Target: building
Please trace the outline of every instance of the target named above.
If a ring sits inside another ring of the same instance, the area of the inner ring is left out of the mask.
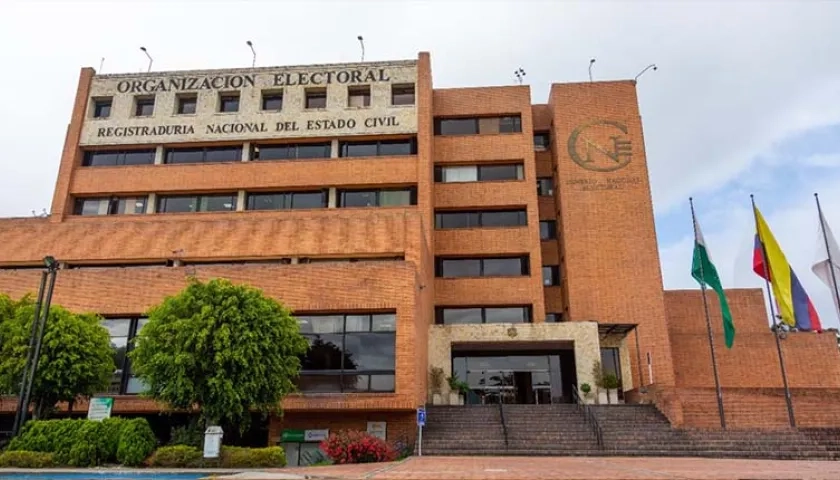
[[[143,311],[183,288],[189,277],[224,277],[258,287],[288,304],[300,318],[306,335],[337,348],[309,356],[299,385],[303,393],[285,400],[286,417],[270,421],[269,442],[285,442],[292,452],[305,451],[326,429],[371,428],[395,440],[415,437],[414,409],[430,400],[429,370],[436,366],[471,383],[466,402],[571,403],[574,387],[593,382],[594,362],[618,376],[620,399],[651,398],[675,425],[715,427],[716,406],[700,291],[663,291],[641,122],[634,81],[552,84],[548,104],[532,105],[528,85],[434,90],[429,53],[420,53],[416,60],[311,66],[102,75],[82,68],[49,217],[0,219],[0,291],[16,297],[36,289],[42,257],[52,255],[62,263],[53,302],[74,310],[96,312],[107,318],[116,345],[124,345],[143,326]],[[738,349],[719,349],[722,382],[730,405],[730,425],[777,427],[787,423],[779,369],[760,290],[734,290],[729,293],[738,328]],[[825,425],[839,422],[840,353],[833,337],[792,333],[783,343],[800,424]],[[142,387],[121,358],[112,387],[117,413],[154,414],[159,406],[133,395]],[[2,410],[13,412],[14,402],[6,398]]]

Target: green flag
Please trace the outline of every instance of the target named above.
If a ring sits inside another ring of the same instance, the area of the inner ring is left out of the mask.
[[[706,286],[715,291],[718,297],[722,314],[725,341],[727,348],[731,348],[734,342],[735,330],[730,309],[716,268],[712,261],[696,218],[694,218],[695,241],[692,266],[691,272],[694,279],[696,279],[702,286]]]

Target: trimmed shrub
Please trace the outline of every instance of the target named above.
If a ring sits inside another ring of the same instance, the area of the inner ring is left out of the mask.
[[[276,446],[275,447],[259,448],[229,447],[222,447],[221,458],[221,467],[226,468],[253,468],[284,467],[286,463],[285,453],[282,447]]]
[[[173,446],[167,446],[158,448],[149,459],[147,463],[150,467],[167,468],[198,468],[202,466],[203,456],[202,451],[195,447],[184,445],[175,445]]]
[[[74,443],[67,454],[66,458],[62,458],[62,463],[76,467],[91,467],[96,466],[108,459],[105,457],[110,447],[106,444],[108,440],[104,435],[105,427],[99,422],[81,421],[83,422],[76,422],[80,425],[76,432]]]
[[[54,455],[50,453],[27,451],[7,451],[0,454],[0,468],[47,468],[56,466]]]
[[[158,444],[155,436],[148,423],[145,419],[135,418],[136,419],[126,420],[123,427],[120,432],[116,458],[120,464],[128,466],[139,466],[152,454]]]
[[[338,464],[386,462],[397,459],[397,452],[388,443],[381,439],[365,432],[344,430],[334,434],[330,434],[328,438],[320,443],[320,447],[333,462]]]

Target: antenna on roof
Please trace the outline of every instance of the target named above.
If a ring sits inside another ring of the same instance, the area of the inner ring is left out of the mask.
[[[593,65],[596,61],[596,59],[595,58],[591,58],[589,64],[589,70],[588,68],[589,74],[589,81],[592,82],[593,80],[592,73],[592,69]]]
[[[105,62],[105,57],[101,57],[101,59],[98,72],[99,73],[101,74],[103,72],[104,60]]]
[[[147,72],[150,72],[152,66],[153,60],[152,58],[145,47],[141,46],[140,49],[140,50],[144,52],[144,54],[148,57],[149,61]]]
[[[658,67],[654,64],[650,64],[638,74],[634,77],[634,82],[638,80],[639,77],[643,75],[646,71],[652,68],[654,72],[655,71],[656,71]]]
[[[362,35],[358,35],[357,38],[360,44],[361,50],[361,62],[364,62],[365,51],[364,40]]]
[[[247,42],[246,40],[246,45],[251,49],[252,55],[252,68],[256,67],[255,66],[256,56],[255,48],[254,50],[253,44],[249,39]]]
[[[515,75],[517,79],[519,84],[522,85],[525,75],[526,77],[526,73],[521,67],[516,70],[515,69],[514,75]]]

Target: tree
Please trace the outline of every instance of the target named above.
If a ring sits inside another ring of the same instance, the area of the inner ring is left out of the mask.
[[[58,402],[69,402],[71,410],[76,401],[106,390],[114,370],[113,352],[108,331],[100,323],[102,318],[92,314],[75,314],[59,306],[53,305],[47,320],[38,366],[32,388],[31,399],[35,418],[45,418]],[[17,395],[26,361],[35,307],[34,303],[28,296],[16,302],[3,295],[0,299],[0,391]]]
[[[135,374],[147,385],[145,394],[176,410],[198,409],[203,421],[208,425],[237,426],[242,432],[249,425],[251,409],[267,412],[278,410],[283,397],[296,389],[295,380],[300,370],[300,356],[307,352],[308,345],[289,309],[276,300],[265,297],[260,290],[218,278],[205,283],[194,279],[187,288],[174,297],[169,297],[148,312],[148,322],[138,336],[135,349],[129,354]]]

